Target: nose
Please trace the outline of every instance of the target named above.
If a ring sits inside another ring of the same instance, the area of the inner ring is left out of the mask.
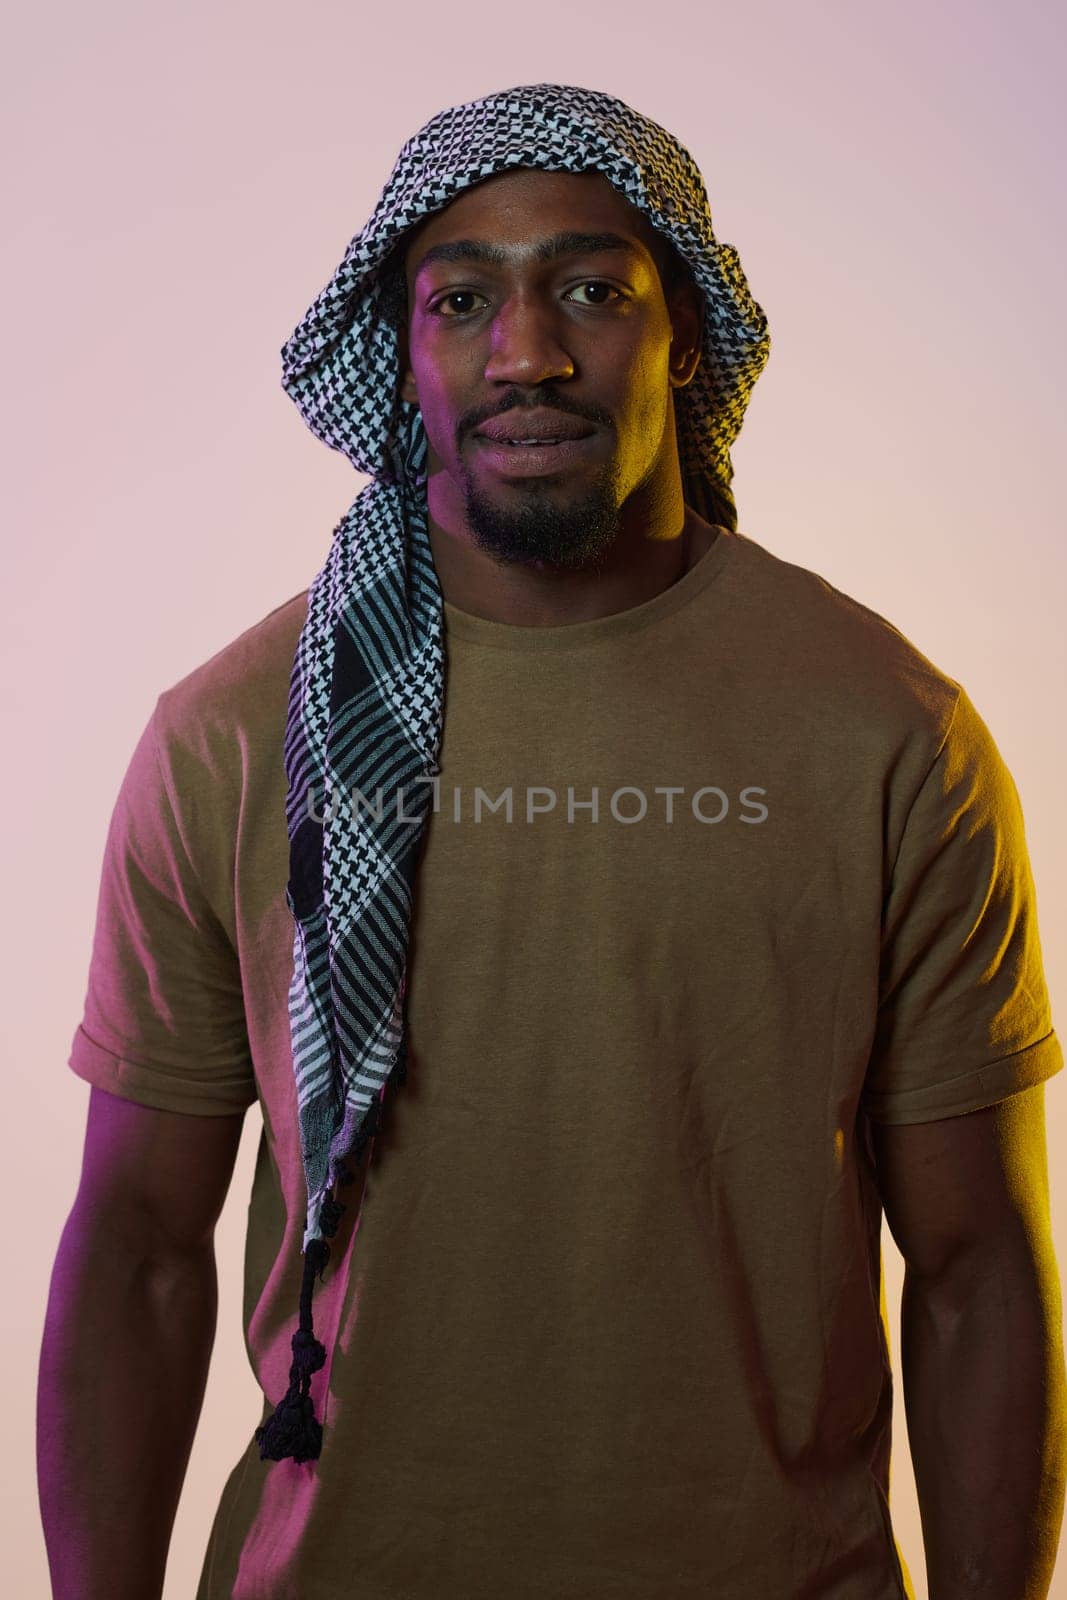
[[[574,363],[561,340],[560,322],[551,307],[532,297],[515,296],[504,301],[493,320],[491,330],[491,351],[485,369],[485,377],[490,381],[531,385],[542,383],[549,379],[573,376]]]

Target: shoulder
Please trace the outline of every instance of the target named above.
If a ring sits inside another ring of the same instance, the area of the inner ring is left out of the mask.
[[[283,753],[291,669],[306,613],[308,593],[306,589],[288,599],[158,695],[150,722],[151,737],[172,807],[192,833],[232,831],[241,813],[269,800],[284,779]]]
[[[247,747],[284,729],[290,677],[298,639],[306,617],[308,590],[303,590],[282,603],[160,694],[154,716],[158,744],[168,749],[178,744],[200,752],[205,758],[223,748]]]
[[[782,558],[747,535],[737,533],[734,569],[739,576],[738,593],[744,595],[746,626],[755,634],[769,680],[792,708],[801,726],[829,736],[835,729],[855,742],[857,755],[874,745],[921,742],[931,761],[947,735],[964,692],[961,683],[923,651],[893,621],[835,585],[815,569]]]

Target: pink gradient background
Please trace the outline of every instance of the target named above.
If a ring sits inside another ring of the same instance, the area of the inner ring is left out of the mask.
[[[1062,164],[1063,27],[1050,6],[969,4],[676,6],[396,7],[234,3],[163,8],[66,4],[9,14],[5,93],[5,495],[4,680],[10,691],[6,885],[8,1128],[48,1129],[49,1161],[43,1171],[29,1137],[12,1137],[3,1167],[8,1219],[7,1300],[0,1341],[17,1423],[3,1465],[7,1592],[29,1599],[50,1592],[34,1487],[34,1379],[51,1263],[78,1181],[88,1088],[64,1065],[82,1007],[104,834],[119,780],[157,694],[309,581],[324,560],[333,526],[364,480],[312,436],[281,389],[278,350],[372,209],[403,141],[437,110],[519,82],[560,81],[611,91],[674,131],[703,169],[718,237],[734,244],[771,325],[772,351],[734,454],[740,530],[882,613],[966,689],[993,732],[1022,794],[1055,1022],[1067,1030],[1067,918],[1063,890],[1064,516],[1060,461],[1064,357]],[[165,1600],[190,1600],[222,1484],[260,1414],[240,1325],[243,1234],[260,1115],[252,1109],[218,1236],[220,1323],[204,1409],[173,1537]],[[901,1261],[886,1230],[883,1243],[897,1385],[891,1511],[919,1600],[927,1596],[898,1362]],[[1054,1078],[1047,1101],[1055,1239],[1067,1259],[1067,1095]]]

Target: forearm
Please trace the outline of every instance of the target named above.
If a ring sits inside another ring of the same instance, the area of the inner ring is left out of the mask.
[[[1067,1458],[1067,1406],[1058,1275],[1050,1253],[1039,1269],[1023,1248],[970,1270],[959,1269],[952,1282],[931,1289],[906,1272],[902,1299],[901,1362],[909,1442],[919,1502],[926,1559],[929,1600],[1046,1600],[1055,1563],[1063,1512]]]
[[[64,1231],[53,1269],[38,1379],[37,1446],[39,1496],[55,1600],[160,1600],[173,1523],[203,1399],[217,1315],[217,1280],[213,1248],[193,1256],[150,1259],[83,1226],[73,1214]]]

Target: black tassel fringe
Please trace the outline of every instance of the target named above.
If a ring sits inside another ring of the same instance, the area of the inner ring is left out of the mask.
[[[331,1253],[327,1239],[334,1237],[346,1206],[331,1194],[324,1200],[320,1215],[320,1228],[325,1238],[312,1239],[306,1247],[299,1308],[299,1325],[292,1339],[293,1360],[289,1376],[289,1388],[269,1418],[254,1431],[262,1459],[280,1460],[290,1458],[299,1463],[320,1457],[323,1428],[315,1417],[310,1392],[311,1375],[325,1365],[327,1353],[324,1345],[314,1336],[311,1303],[314,1280],[321,1277]],[[369,1138],[378,1131],[381,1101],[375,1098],[368,1110],[352,1148],[357,1168]],[[406,1036],[390,1077],[398,1086],[406,1081]],[[354,1182],[355,1172],[348,1164],[338,1172],[338,1182],[342,1187]]]

